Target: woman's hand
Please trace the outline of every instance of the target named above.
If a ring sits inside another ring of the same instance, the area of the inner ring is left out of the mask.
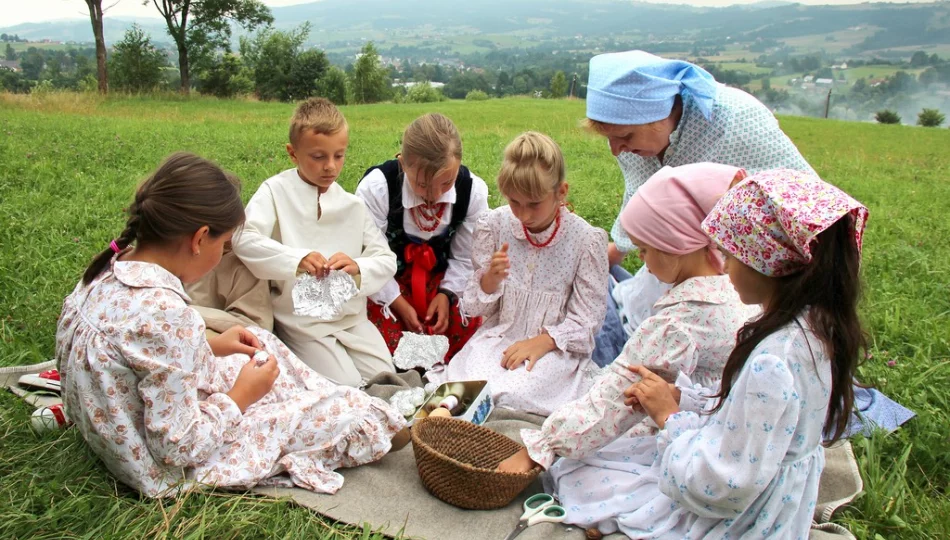
[[[241,326],[233,326],[223,333],[215,337],[207,339],[214,355],[220,357],[228,356],[234,354],[245,354],[252,357],[257,351],[263,348],[256,336],[245,328]]]

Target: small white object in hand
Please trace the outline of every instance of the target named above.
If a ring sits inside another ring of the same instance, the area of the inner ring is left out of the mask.
[[[258,350],[253,356],[253,360],[255,361],[258,366],[265,364],[268,361],[269,355],[266,351],[262,350]]]
[[[293,287],[292,294],[295,315],[311,317],[321,321],[331,321],[338,318],[342,314],[344,305],[358,293],[355,281],[349,274],[340,270],[332,270],[326,277],[318,278],[308,274],[303,274],[298,277]]]

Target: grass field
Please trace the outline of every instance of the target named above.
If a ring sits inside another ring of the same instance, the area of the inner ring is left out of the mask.
[[[873,345],[860,377],[917,412],[919,416],[896,434],[855,441],[866,493],[835,519],[861,538],[950,538],[950,454],[946,450],[950,441],[950,222],[950,130],[850,123],[783,117],[780,123],[819,172],[871,207],[871,220],[865,241],[864,276],[868,288],[862,310]],[[242,177],[246,199],[265,178],[290,166],[283,149],[292,105],[182,98],[101,98],[71,94],[52,94],[42,98],[0,95],[0,366],[46,361],[53,355],[55,323],[64,297],[73,287],[90,258],[122,230],[122,208],[130,202],[134,187],[165,155],[177,150],[189,150],[215,160]],[[35,437],[28,428],[30,409],[7,392],[0,392],[0,538],[123,537],[252,538],[265,537],[369,538],[373,524],[359,530],[340,529],[287,502],[220,494],[192,494],[178,501],[143,501],[111,479],[74,430]],[[549,133],[564,146],[575,210],[596,225],[608,228],[621,203],[622,177],[604,142],[577,128],[584,113],[583,102],[522,99],[470,103],[453,101],[430,105],[377,105],[344,108],[351,127],[351,148],[341,184],[351,191],[364,168],[394,155],[403,126],[424,111],[440,110],[453,118],[464,135],[464,162],[485,179],[495,177],[504,145],[522,130],[533,129]],[[492,206],[502,202],[492,185]]]

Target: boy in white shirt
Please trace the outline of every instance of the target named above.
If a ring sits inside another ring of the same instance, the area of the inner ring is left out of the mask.
[[[271,280],[276,333],[301,359],[320,374],[340,384],[355,386],[381,372],[394,371],[391,355],[380,333],[367,318],[366,297],[380,290],[396,273],[396,259],[361,200],[335,183],[342,169],[349,140],[346,119],[332,103],[322,98],[311,98],[298,106],[291,122],[287,151],[296,168],[284,171],[265,181],[247,204],[245,229],[233,240],[234,251],[257,278]],[[360,293],[345,304],[341,317],[333,321],[325,322],[294,314],[292,291],[297,274],[305,272],[321,278],[332,270],[342,270],[353,276]]]

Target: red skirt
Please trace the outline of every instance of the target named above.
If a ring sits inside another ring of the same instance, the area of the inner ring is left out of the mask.
[[[482,322],[481,318],[470,318],[464,326],[457,304],[450,306],[448,329],[444,333],[449,339],[449,348],[445,358],[445,364],[449,362],[461,349],[480,326]],[[383,317],[382,306],[368,300],[368,318],[379,330],[386,342],[391,353],[395,351],[404,330],[407,330],[399,320],[395,321],[391,318]],[[443,274],[428,274],[426,281],[426,308],[438,293],[438,289],[443,278]],[[403,272],[401,277],[396,279],[400,288],[400,292],[407,300],[411,298],[411,270]],[[420,312],[416,309],[420,322],[424,322],[426,311]]]

